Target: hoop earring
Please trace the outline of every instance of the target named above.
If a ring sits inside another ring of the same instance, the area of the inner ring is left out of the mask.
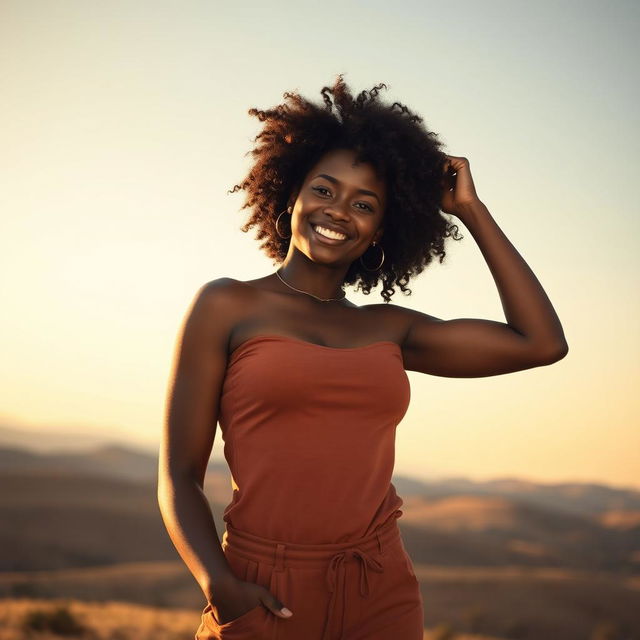
[[[364,263],[362,259],[362,256],[360,256],[360,261],[363,267],[368,271],[375,271],[379,270],[384,262],[385,258],[385,255],[384,250],[381,245],[378,245],[380,248],[382,252],[382,260],[378,266],[379,267],[377,267],[373,269],[367,267]],[[376,246],[376,242],[373,242],[371,246]]]
[[[278,225],[280,218],[284,213],[288,213],[291,215],[292,213],[291,208],[293,207],[289,206],[287,209],[281,212],[276,220],[275,224],[275,228],[277,233],[281,238],[286,239],[291,237],[291,232],[288,236],[284,236],[279,232]]]

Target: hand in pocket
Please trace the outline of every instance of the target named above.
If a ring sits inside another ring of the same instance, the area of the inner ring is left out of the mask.
[[[286,607],[267,589],[254,583],[234,579],[219,587],[210,601],[212,613],[218,624],[223,625],[233,622],[259,606],[263,606],[277,616],[283,618],[290,618],[291,614],[286,614],[282,611]]]

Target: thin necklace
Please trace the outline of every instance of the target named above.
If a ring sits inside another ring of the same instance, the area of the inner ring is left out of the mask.
[[[346,293],[344,292],[342,298],[335,298],[323,299],[310,293],[296,288],[286,282],[280,275],[278,269],[275,273],[277,276],[285,285],[294,290],[311,296],[316,299],[323,302],[334,301],[338,301],[343,299],[346,297]]]

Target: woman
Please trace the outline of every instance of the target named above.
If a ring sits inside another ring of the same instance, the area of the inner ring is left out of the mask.
[[[246,179],[231,191],[245,189],[252,214],[242,231],[257,226],[262,249],[281,266],[268,276],[244,282],[224,276],[200,288],[186,317],[176,354],[159,469],[159,504],[169,535],[208,599],[195,639],[362,640],[421,640],[424,612],[419,585],[396,524],[402,502],[390,481],[393,469],[395,428],[406,412],[410,397],[407,370],[448,377],[483,377],[547,365],[564,357],[568,349],[558,317],[536,277],[500,229],[476,193],[467,158],[444,155],[435,134],[426,130],[420,118],[398,102],[388,106],[378,100],[380,85],[353,98],[340,75],[332,87],[323,88],[323,107],[286,92],[285,103],[269,111],[249,110],[264,123],[253,153],[255,161]],[[498,287],[507,322],[465,318],[446,320],[388,303],[396,285],[408,293],[407,283],[437,255],[444,261],[444,238],[462,239],[442,213],[458,216],[476,239]],[[218,420],[223,434],[225,456],[233,476],[233,499],[224,512],[226,527],[221,545],[202,486]],[[358,306],[345,299],[344,285],[355,285],[367,295],[382,280],[384,303]]]

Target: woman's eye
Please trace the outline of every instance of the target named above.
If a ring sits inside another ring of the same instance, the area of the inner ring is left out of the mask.
[[[317,192],[322,193],[320,194],[324,197],[326,192],[326,195],[331,195],[331,193],[327,188],[320,186],[315,186],[311,188]],[[368,204],[363,202],[359,202],[358,205],[364,205],[364,207],[358,207],[373,212],[373,208],[369,205]]]

